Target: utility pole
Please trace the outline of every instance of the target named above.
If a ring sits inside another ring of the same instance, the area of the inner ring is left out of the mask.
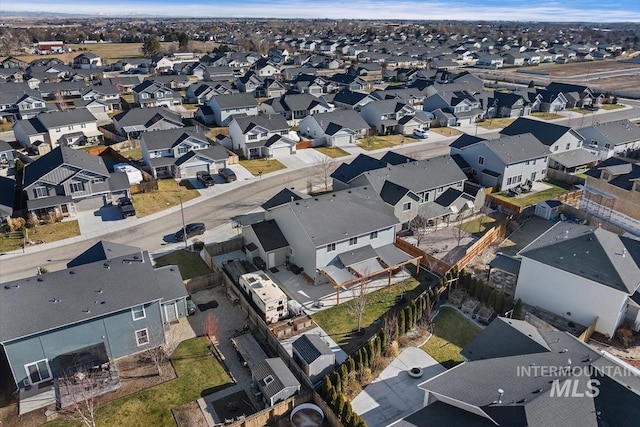
[[[184,214],[182,198],[181,194],[178,195],[180,202],[180,206],[182,223],[183,239],[185,245],[185,249],[189,248],[188,247],[187,242],[186,228]]]

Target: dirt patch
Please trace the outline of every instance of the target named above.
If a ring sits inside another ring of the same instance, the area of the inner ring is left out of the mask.
[[[208,427],[206,420],[198,404],[194,401],[171,409],[175,420],[178,427]]]
[[[224,397],[212,402],[213,407],[220,420],[225,421],[235,419],[242,416],[248,416],[256,412],[252,405],[249,397],[245,391],[241,390],[228,396]]]
[[[154,364],[141,361],[139,355],[134,355],[115,361],[121,381],[121,388],[98,398],[97,401],[99,406],[122,397],[176,378],[175,370],[170,362],[165,362],[162,366],[162,376],[158,376],[156,367]],[[33,427],[42,425],[47,421],[45,415],[46,407],[18,417],[18,411],[17,394],[6,400],[7,403],[0,408],[0,426],[6,426]]]

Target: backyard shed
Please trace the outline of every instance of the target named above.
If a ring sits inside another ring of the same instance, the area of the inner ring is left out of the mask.
[[[560,215],[560,209],[562,205],[562,202],[555,200],[546,200],[536,204],[534,214],[542,218],[549,220],[556,218]]]
[[[293,357],[302,368],[305,373],[310,379],[312,383],[318,382],[326,375],[332,373],[335,363],[335,355],[326,342],[318,334],[304,334],[292,343],[292,349]]]

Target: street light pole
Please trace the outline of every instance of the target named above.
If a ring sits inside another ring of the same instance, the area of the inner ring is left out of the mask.
[[[182,197],[181,195],[178,195],[180,202],[181,217],[182,221],[183,240],[185,245],[185,249],[189,248],[188,247],[187,242],[186,228],[184,214],[183,206]]]

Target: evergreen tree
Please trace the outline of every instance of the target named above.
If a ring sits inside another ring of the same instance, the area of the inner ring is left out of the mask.
[[[375,344],[373,340],[369,340],[368,344],[367,345],[367,351],[369,358],[370,361],[375,357],[376,353],[375,348]]]
[[[413,317],[412,314],[411,306],[407,306],[403,311],[404,311],[405,317],[405,328],[403,332],[406,333],[413,327],[412,322]]]
[[[491,288],[487,285],[483,283],[481,286],[482,286],[482,289],[480,299],[481,303],[486,304],[487,304],[488,298],[491,291]]]
[[[360,372],[362,371],[364,367],[363,366],[362,351],[361,349],[356,352],[355,361],[355,363],[356,371]]]
[[[475,283],[475,288],[473,296],[477,299],[480,299],[483,289],[483,283],[478,281],[476,278],[472,278]]]
[[[350,356],[347,360],[347,367],[348,373],[355,372],[355,360]]]
[[[385,351],[387,347],[387,337],[384,329],[383,327],[380,331],[379,335],[380,341],[381,353]]]
[[[513,315],[512,317],[519,320],[524,320],[524,310],[522,301],[519,297],[515,304],[513,311]]]
[[[341,378],[338,372],[336,370],[331,376],[332,381],[334,388],[335,389],[337,393],[341,393],[342,389],[342,385]]]
[[[339,393],[334,406],[333,405],[334,413],[339,416],[341,415],[346,402],[344,395],[341,393]]]
[[[362,355],[362,361],[363,369],[366,369],[370,367],[370,361],[369,356],[367,351],[364,347],[361,349]]]
[[[324,400],[326,401],[330,400],[331,396],[331,391],[333,390],[333,386],[330,379],[328,375],[324,376],[322,384],[319,393]]]
[[[497,294],[495,309],[498,314],[502,315],[504,312],[505,300],[505,296],[503,292],[501,292]]]
[[[342,384],[346,384],[348,381],[348,372],[347,367],[345,363],[344,363],[340,366],[339,373],[341,381]]]
[[[497,297],[497,293],[495,289],[490,292],[487,302],[487,305],[495,310]]]
[[[470,276],[468,283],[468,291],[469,295],[475,295],[476,287],[477,282],[476,282],[475,278],[471,277]]]
[[[155,36],[151,36],[146,39],[143,44],[142,48],[142,52],[145,57],[151,57],[156,56],[160,53],[161,47],[160,43]]]
[[[397,320],[398,326],[398,336],[404,334],[405,330],[405,315],[404,310],[401,310],[398,315],[398,322]]]

